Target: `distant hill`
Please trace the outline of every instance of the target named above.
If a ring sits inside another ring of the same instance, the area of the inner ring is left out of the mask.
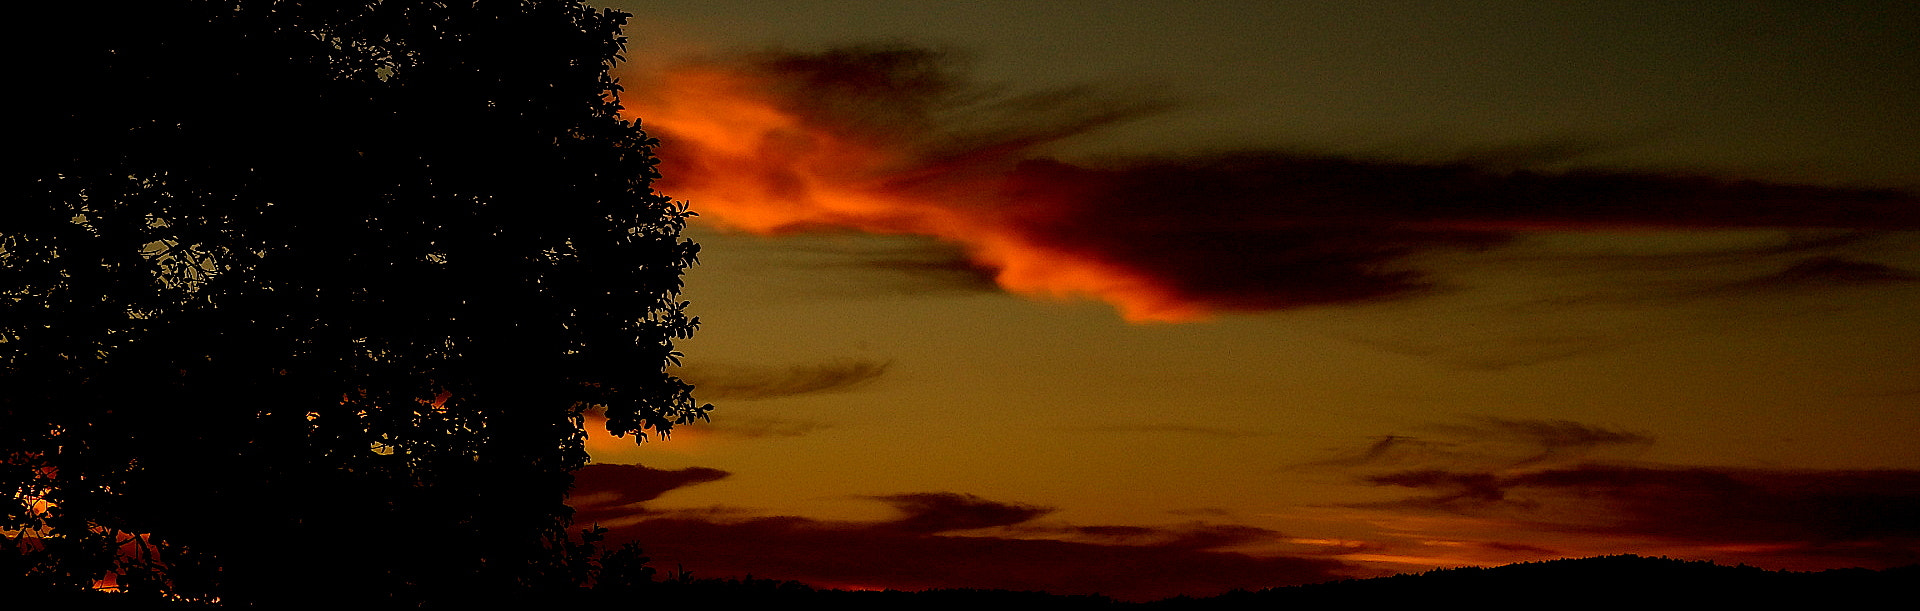
[[[1701,561],[1622,555],[1523,563],[1488,568],[1470,567],[1252,591],[1237,591],[1206,598],[1181,597],[1148,603],[1125,603],[1101,596],[1073,596],[1000,590],[948,589],[913,592],[820,590],[798,582],[760,579],[705,579],[653,582],[622,592],[586,591],[547,594],[521,601],[498,601],[494,608],[557,609],[587,605],[602,608],[827,608],[836,611],[922,610],[1011,611],[1042,609],[1053,611],[1232,611],[1240,610],[1417,608],[1446,604],[1474,611],[1505,609],[1723,609],[1735,606],[1838,609],[1897,608],[1911,604],[1920,590],[1920,564],[1885,570],[1845,569],[1810,572],[1770,571],[1748,566],[1727,566]],[[97,596],[51,602],[63,608],[151,609],[157,606]],[[221,608],[183,604],[172,608]]]
[[[1035,592],[959,589],[914,592],[817,590],[798,583],[769,580],[699,580],[683,583],[657,583],[642,599],[661,605],[772,605],[764,609],[817,603],[837,611],[912,610],[1012,611],[1025,609],[1135,611],[1233,611],[1237,610],[1423,608],[1446,602],[1463,604],[1469,611],[1496,609],[1723,609],[1735,604],[1777,609],[1790,604],[1824,609],[1897,608],[1910,604],[1920,592],[1920,565],[1885,570],[1847,569],[1812,572],[1769,571],[1753,567],[1627,555],[1513,564],[1491,568],[1471,567],[1253,591],[1238,591],[1206,598],[1181,597],[1149,603],[1124,603],[1100,596],[1064,596]]]
[[[1236,609],[1325,608],[1433,605],[1441,600],[1465,603],[1468,609],[1560,609],[1571,608],[1665,609],[1674,608],[1717,609],[1750,605],[1762,608],[1804,607],[1832,609],[1896,608],[1913,603],[1913,595],[1920,592],[1920,564],[1886,570],[1844,569],[1810,572],[1770,571],[1744,565],[1726,566],[1704,561],[1690,561],[1629,555],[1521,563],[1489,568],[1473,567],[1434,570],[1423,573],[1232,593],[1201,599],[1183,597],[1145,604],[1156,611]]]

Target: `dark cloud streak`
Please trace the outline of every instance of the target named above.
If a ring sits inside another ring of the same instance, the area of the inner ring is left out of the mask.
[[[748,439],[790,438],[804,436],[821,430],[830,429],[832,425],[816,421],[769,418],[741,417],[730,417],[721,422],[717,422],[709,426],[703,426],[704,430],[717,434]]]
[[[1050,158],[1047,147],[1072,137],[1152,116],[1171,105],[1077,87],[1015,96],[970,83],[945,54],[907,46],[848,47],[816,53],[771,51],[697,64],[650,87],[665,101],[638,103],[642,119],[657,114],[667,187],[727,224],[769,233],[836,227],[879,233],[928,235],[962,246],[976,268],[993,270],[1000,286],[1027,294],[1090,295],[1111,301],[1133,320],[1182,320],[1219,311],[1252,311],[1399,298],[1438,288],[1412,261],[1418,253],[1499,246],[1516,232],[1640,228],[1829,228],[1873,231],[1920,228],[1920,198],[1902,191],[1823,187],[1640,172],[1529,170],[1536,159],[1562,159],[1582,149],[1573,143],[1486,153],[1458,162],[1418,162],[1270,150],[1071,162]],[[769,127],[714,133],[699,111],[719,96],[769,121]],[[674,83],[691,83],[688,103],[673,104]]]
[[[1920,560],[1920,494],[1920,470],[1809,470],[1623,466],[1591,464],[1533,472],[1504,474],[1488,472],[1406,471],[1367,477],[1370,483],[1439,493],[1371,506],[1521,520],[1536,528],[1630,536],[1648,536],[1699,543],[1736,544],[1788,544],[1833,555],[1856,554],[1862,561],[1904,563]]]
[[[1654,438],[1645,434],[1564,420],[1502,418],[1490,416],[1473,416],[1458,422],[1429,424],[1419,428],[1432,435],[1414,436],[1393,434],[1382,436],[1362,450],[1348,452],[1334,458],[1313,462],[1307,466],[1336,467],[1395,467],[1470,466],[1474,468],[1516,468],[1568,463],[1585,459],[1598,453],[1643,450],[1654,443]]]
[[[702,363],[679,370],[678,376],[696,387],[696,394],[706,400],[759,400],[807,394],[849,391],[885,375],[889,363],[848,359],[828,362],[777,367]]]
[[[1133,424],[1072,427],[1066,430],[1102,433],[1134,433],[1160,435],[1177,434],[1227,439],[1273,436],[1272,432],[1248,430],[1185,424]]]
[[[1023,523],[1052,512],[1053,508],[990,501],[973,495],[950,493],[915,493],[872,497],[893,506],[904,515],[888,524],[907,532],[927,534],[1013,525]]]
[[[1344,506],[1403,515],[1465,517],[1503,533],[1529,533],[1546,540],[1568,535],[1591,541],[1665,542],[1671,548],[1721,560],[1798,568],[1831,567],[1836,561],[1881,568],[1920,561],[1920,470],[1829,470],[1658,465],[1600,459],[1609,452],[1643,450],[1655,441],[1644,434],[1569,421],[1508,419],[1484,416],[1422,427],[1430,438],[1387,435],[1348,455],[1309,466],[1341,468],[1369,486],[1413,490],[1413,496]]]
[[[723,478],[726,473],[709,469],[662,470],[630,465],[594,465],[582,471],[575,493],[579,521],[610,524],[614,541],[637,540],[655,560],[685,566],[707,576],[743,576],[798,580],[822,587],[987,588],[1109,595],[1125,600],[1153,600],[1181,594],[1212,594],[1225,591],[1320,582],[1347,576],[1350,566],[1332,559],[1253,556],[1221,548],[1280,539],[1280,533],[1247,526],[1197,523],[1174,527],[1084,526],[1033,523],[1054,510],[1046,507],[994,501],[968,494],[935,492],[874,496],[901,512],[895,519],[872,522],[825,521],[792,516],[743,517],[737,512],[652,512],[637,504],[675,488]]]
[[[1336,560],[1285,556],[1265,557],[1192,547],[1191,542],[1168,545],[1134,545],[984,536],[946,536],[915,533],[884,524],[824,522],[792,517],[770,517],[730,522],[669,518],[649,519],[613,531],[616,538],[639,540],[655,560],[683,564],[706,575],[792,579],[823,587],[919,589],[936,588],[987,588],[1074,594],[1102,594],[1129,601],[1155,600],[1182,594],[1209,595],[1225,591],[1322,582],[1346,577],[1352,568]]]
[[[574,472],[574,483],[569,502],[576,510],[575,522],[585,523],[625,516],[637,510],[639,504],[655,499],[669,491],[695,484],[716,481],[731,476],[728,472],[716,469],[697,467],[675,470],[656,469],[638,465],[608,464],[592,464]]]
[[[1777,272],[1728,285],[1723,290],[1738,292],[1797,292],[1844,287],[1871,287],[1920,281],[1920,274],[1888,265],[1833,256],[1816,256],[1800,260]]]

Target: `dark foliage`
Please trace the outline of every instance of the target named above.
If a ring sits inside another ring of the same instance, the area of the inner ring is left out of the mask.
[[[13,21],[26,50],[10,142],[17,152],[0,215],[0,547],[0,588],[14,593],[76,591],[108,579],[129,595],[252,602],[333,600],[401,604],[534,591],[595,580],[592,543],[567,537],[569,471],[584,465],[584,412],[604,409],[614,434],[664,433],[707,412],[664,367],[678,358],[671,343],[697,328],[676,296],[698,247],[678,237],[690,212],[652,190],[654,141],[620,117],[609,67],[622,50],[625,15],[557,0],[146,0],[46,4]],[[622,580],[647,578],[637,549],[613,552]]]

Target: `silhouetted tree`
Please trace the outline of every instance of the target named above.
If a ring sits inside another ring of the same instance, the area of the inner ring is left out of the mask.
[[[625,15],[559,0],[145,0],[53,4],[14,23],[32,57],[15,59],[24,79],[10,142],[24,170],[12,176],[0,216],[0,579],[14,591],[79,590],[107,578],[130,590],[253,601],[324,596],[398,602],[487,595],[577,581],[567,541],[569,471],[584,464],[584,413],[604,409],[613,434],[663,433],[706,414],[664,366],[678,358],[671,343],[697,328],[677,294],[698,246],[679,238],[689,211],[652,190],[654,141],[620,117],[609,67],[623,49]]]

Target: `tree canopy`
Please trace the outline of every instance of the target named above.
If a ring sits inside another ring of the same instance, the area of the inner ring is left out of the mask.
[[[583,567],[568,561],[568,472],[583,465],[585,415],[603,409],[612,434],[664,433],[707,414],[666,367],[698,324],[677,294],[698,246],[679,237],[690,211],[653,190],[655,141],[617,114],[619,87],[608,72],[623,50],[625,14],[558,0],[148,0],[66,4],[20,22],[31,51],[13,142],[20,153],[0,217],[0,574],[10,587],[72,591],[110,580],[125,590],[244,602],[325,594],[406,601],[580,582]]]

